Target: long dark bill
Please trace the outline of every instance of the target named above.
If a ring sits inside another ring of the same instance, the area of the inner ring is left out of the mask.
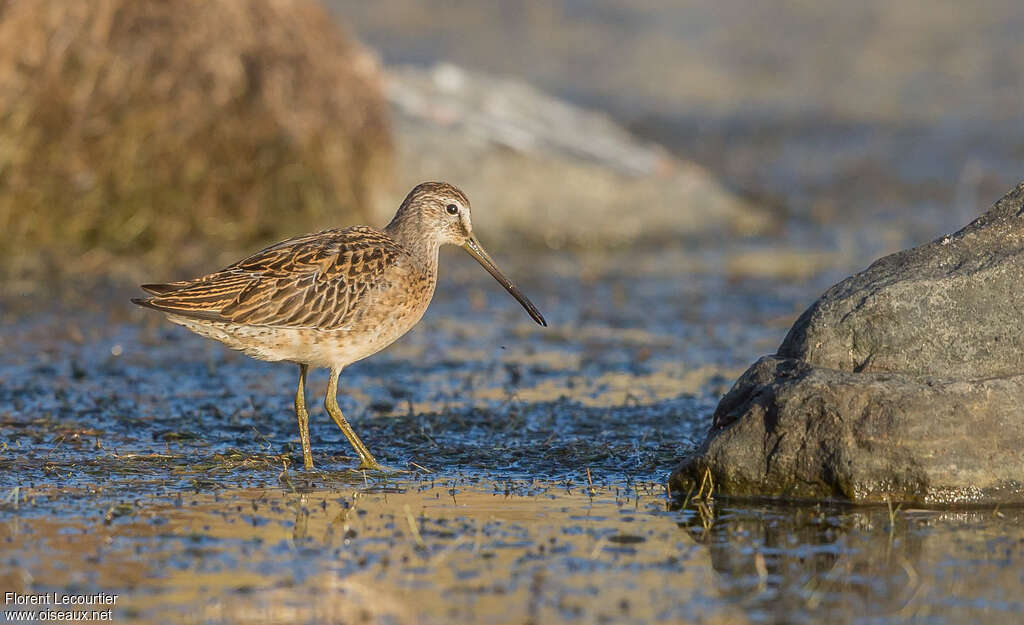
[[[474,236],[470,237],[462,247],[489,272],[524,308],[535,322],[543,326],[547,326],[546,320],[534,305],[499,269]]]

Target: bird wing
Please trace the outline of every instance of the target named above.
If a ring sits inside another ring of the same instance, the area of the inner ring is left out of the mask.
[[[239,324],[294,328],[338,329],[345,327],[357,309],[357,304],[367,293],[390,282],[388,269],[395,265],[406,250],[385,234],[367,227],[354,227],[338,230],[328,230],[283,241],[219,271],[190,281],[144,286],[154,297],[132,300],[141,305],[168,313],[205,320]]]

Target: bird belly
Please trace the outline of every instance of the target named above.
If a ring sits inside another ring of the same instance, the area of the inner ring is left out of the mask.
[[[427,307],[412,309],[397,307],[384,315],[369,315],[355,321],[348,327],[337,329],[296,328],[235,324],[203,320],[170,314],[169,320],[197,334],[217,341],[234,350],[240,351],[253,358],[266,361],[287,361],[306,364],[316,367],[341,368],[374,354],[388,346],[406,333],[420,320]]]

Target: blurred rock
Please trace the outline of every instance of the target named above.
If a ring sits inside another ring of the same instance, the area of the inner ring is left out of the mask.
[[[830,289],[796,322],[776,355],[761,359],[740,378],[716,409],[711,430],[703,444],[672,473],[672,489],[686,493],[710,471],[719,492],[731,495],[845,499],[856,502],[973,503],[1024,502],[1024,415],[1018,406],[1024,390],[1024,335],[1021,331],[1024,296],[1024,187],[1022,183],[966,228],[925,245],[886,257]]]
[[[210,262],[206,250],[221,249],[223,262],[268,240],[343,221],[365,221],[360,212],[375,185],[390,172],[390,139],[376,61],[341,32],[329,14],[312,0],[184,0],[175,2],[100,0],[86,2],[10,0],[0,14],[0,198],[0,277],[36,278],[49,273],[100,271],[127,273],[166,264],[177,267]]]
[[[387,94],[393,106],[398,139],[399,181],[392,198],[381,205],[376,221],[388,219],[394,205],[411,184],[428,179],[447,179],[465,188],[475,207],[474,220],[485,240],[550,247],[602,247],[645,240],[674,240],[681,236],[714,232],[747,235],[759,233],[774,225],[773,216],[726,190],[711,174],[695,164],[676,159],[660,146],[639,140],[602,114],[582,109],[518,81],[492,77],[444,64],[431,68],[397,67],[388,71]]]
[[[624,174],[642,176],[651,175],[668,166],[669,156],[662,148],[638,141],[604,115],[580,109],[564,101],[549,96],[525,83],[466,71],[450,64],[440,64],[429,70],[407,67],[392,70],[388,96],[401,114],[443,126],[461,134],[468,134],[517,152],[573,156],[603,165]]]

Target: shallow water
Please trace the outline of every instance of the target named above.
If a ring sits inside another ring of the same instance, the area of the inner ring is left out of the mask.
[[[214,345],[139,309],[115,306],[128,294],[100,292],[64,311],[8,311],[0,340],[0,587],[16,592],[120,595],[112,611],[115,622],[274,623],[621,623],[1004,622],[1020,609],[1024,539],[1019,510],[932,511],[765,505],[667,493],[664,479],[689,442],[699,440],[720,395],[754,355],[772,350],[803,306],[832,279],[826,271],[803,282],[725,277],[714,256],[695,258],[678,250],[659,250],[652,255],[550,256],[529,267],[505,263],[553,324],[540,330],[472,263],[448,255],[435,303],[421,325],[394,347],[343,372],[341,406],[379,460],[408,472],[381,477],[357,472],[352,451],[319,407],[325,375],[313,374],[308,391],[316,472],[303,473],[291,402],[296,373],[290,365],[259,363]],[[666,267],[687,267],[685,279]]]
[[[4,586],[17,591],[118,594],[113,610],[115,621],[205,623],[534,623],[547,622],[620,623],[1011,622],[1024,607],[1019,594],[1024,537],[1019,511],[855,510],[824,506],[795,507],[735,505],[713,501],[671,510],[660,484],[643,482],[499,480],[473,475],[414,475],[385,479],[330,472],[310,477],[269,467],[253,472],[251,487],[202,486],[117,494],[102,486],[85,490],[50,487],[22,489],[17,510],[9,502],[0,529],[4,547]],[[41,514],[71,499],[78,501],[73,513]]]
[[[431,470],[499,469],[509,475],[558,477],[587,468],[649,479],[664,472],[679,455],[679,443],[699,437],[709,412],[752,354],[772,350],[800,309],[802,288],[784,286],[764,294],[762,281],[731,282],[716,272],[682,280],[644,267],[658,266],[641,255],[605,256],[592,275],[578,256],[552,255],[536,264],[545,271],[521,282],[552,325],[541,329],[470,260],[448,256],[437,296],[422,323],[390,349],[343,371],[339,403],[382,462],[407,468],[412,461]],[[296,453],[292,401],[297,370],[293,365],[257,362],[171,325],[159,315],[124,304],[126,294],[106,293],[71,312],[14,312],[1,338],[4,357],[0,362],[0,434],[14,453],[0,459],[19,472],[0,473],[0,488],[30,477],[46,477],[44,462],[78,467],[103,455],[129,454],[207,460],[231,452]],[[342,437],[320,408],[326,380],[323,371],[312,372],[308,389],[314,451],[321,466],[343,465],[352,459]],[[509,267],[512,275],[529,276],[529,267]],[[672,259],[670,251],[659,251],[657,263]]]

